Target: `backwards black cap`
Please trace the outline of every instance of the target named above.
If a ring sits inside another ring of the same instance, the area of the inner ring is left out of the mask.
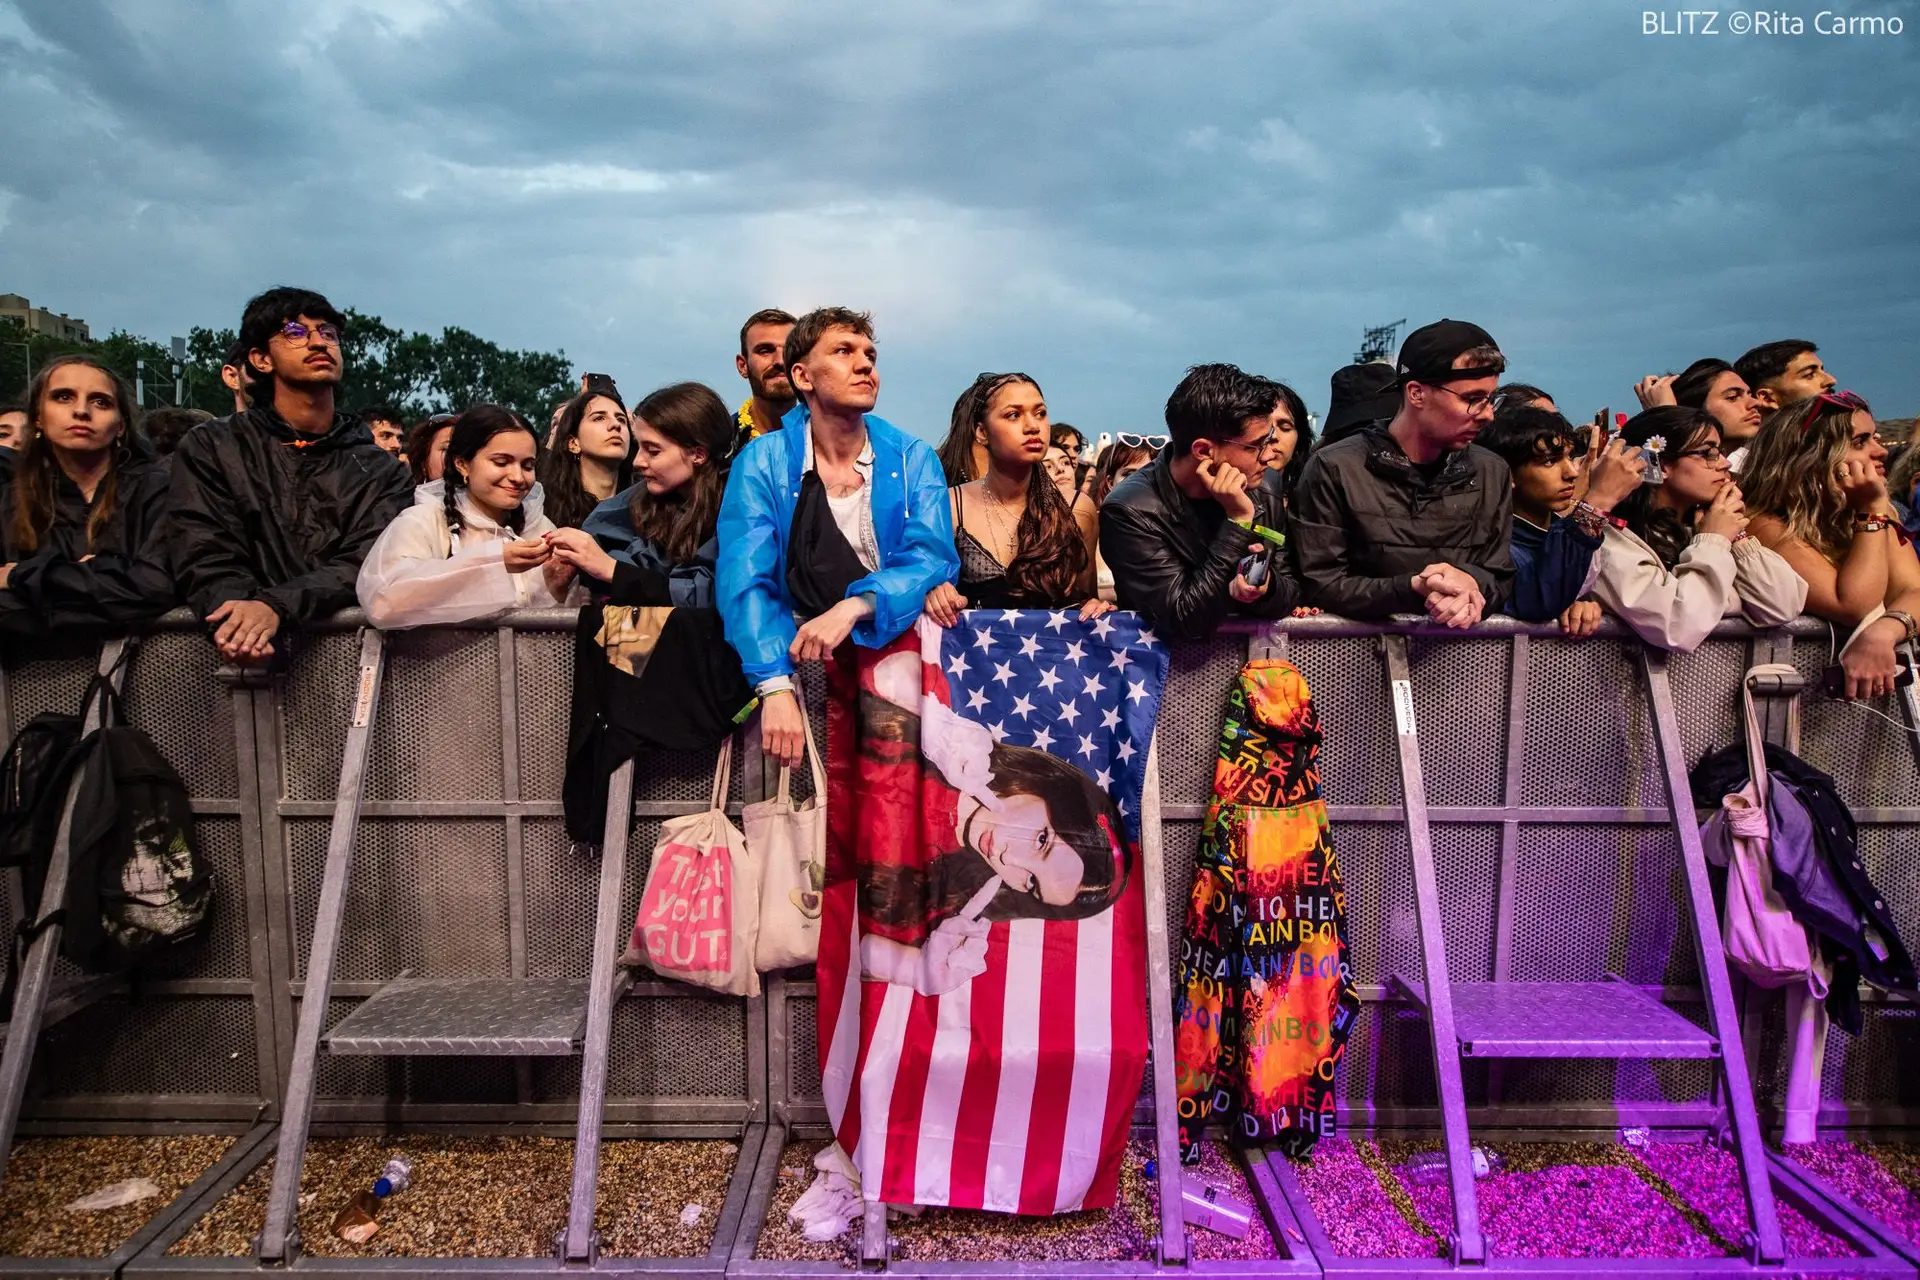
[[[1401,346],[1396,368],[1398,384],[1415,381],[1431,385],[1501,374],[1506,367],[1501,356],[1466,368],[1453,368],[1455,359],[1478,347],[1498,347],[1495,341],[1485,330],[1469,322],[1443,319],[1413,331]]]

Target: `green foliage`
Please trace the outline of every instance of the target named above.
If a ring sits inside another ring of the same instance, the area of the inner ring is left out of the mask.
[[[343,353],[345,370],[338,403],[349,412],[384,403],[396,407],[409,422],[433,412],[455,412],[477,402],[493,402],[518,410],[543,433],[554,406],[577,390],[565,352],[516,351],[500,347],[459,326],[446,329],[440,336],[406,332],[349,308]],[[29,354],[34,370],[63,353],[78,352],[92,356],[134,383],[137,360],[146,360],[146,408],[174,403],[173,363],[169,348],[120,330],[93,344],[70,343],[45,335],[29,335],[16,323],[0,324],[0,400],[25,395]],[[221,415],[232,412],[233,400],[219,373],[236,331],[195,326],[189,332],[182,375],[185,404]]]

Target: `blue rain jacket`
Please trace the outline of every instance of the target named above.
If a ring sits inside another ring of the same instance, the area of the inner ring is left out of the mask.
[[[726,638],[740,656],[746,677],[756,688],[765,680],[794,673],[788,650],[798,630],[786,584],[786,546],[801,487],[810,419],[803,402],[785,416],[782,428],[748,442],[733,462],[719,517],[720,554],[716,585]],[[959,566],[944,473],[931,447],[870,414],[865,419],[874,455],[872,513],[881,567],[850,585],[847,597],[871,596],[876,611],[853,628],[852,639],[863,647],[880,648],[900,635],[921,614],[926,594],[939,584],[956,581]]]

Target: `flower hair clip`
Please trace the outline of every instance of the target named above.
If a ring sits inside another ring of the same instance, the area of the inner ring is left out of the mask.
[[[1648,437],[1642,447],[1648,452],[1655,455],[1664,454],[1667,448],[1667,441],[1663,436],[1656,434]]]
[[[1664,483],[1664,469],[1660,460],[1667,448],[1667,442],[1664,436],[1656,434],[1649,436],[1640,448],[1647,463],[1642,476],[1642,484],[1659,485]]]

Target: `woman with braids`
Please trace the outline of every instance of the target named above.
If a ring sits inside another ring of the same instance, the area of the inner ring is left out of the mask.
[[[1098,515],[1089,501],[1078,514],[1070,508],[1042,464],[1051,442],[1044,396],[1034,380],[1021,373],[981,374],[955,404],[954,421],[972,423],[973,438],[986,452],[986,470],[979,478],[949,489],[960,567],[959,586],[941,583],[926,596],[925,614],[942,626],[953,626],[966,608],[1058,609],[1078,606],[1082,620],[1110,612],[1115,606],[1096,597],[1093,567]]]
[[[117,375],[88,357],[68,354],[49,362],[34,378],[28,396],[29,425],[17,453],[0,449],[0,634],[25,635],[77,627],[126,631],[169,609],[177,597],[165,553],[162,527],[168,506],[169,477],[135,429],[131,392]]]
[[[1682,653],[1696,648],[1723,616],[1741,611],[1756,626],[1778,626],[1797,616],[1806,597],[1806,585],[1785,561],[1749,535],[1741,489],[1734,483],[1722,448],[1722,426],[1704,409],[1665,405],[1644,411],[1624,424],[1619,438],[1657,458],[1663,480],[1645,483],[1612,507],[1612,523],[1605,529],[1592,594],[1650,645]]]
[[[538,478],[544,490],[546,512],[558,527],[578,528],[595,507],[624,490],[632,483],[633,440],[627,410],[610,385],[580,394],[562,405],[538,465]]]
[[[635,484],[594,508],[579,529],[559,529],[551,538],[557,557],[595,581],[594,592],[615,604],[715,608],[714,577],[718,551],[716,525],[737,425],[718,395],[704,384],[685,382],[658,389],[639,403],[633,415]]]
[[[364,561],[357,580],[357,596],[373,626],[390,629],[467,621],[521,606],[553,606],[563,602],[574,569],[554,556],[550,537],[554,526],[531,497],[538,444],[524,417],[499,405],[483,404],[470,407],[456,418],[446,453],[446,468],[441,486],[424,486],[414,503],[386,528]]]
[[[1897,644],[1916,641],[1920,614],[1920,564],[1888,496],[1885,447],[1875,437],[1875,421],[1866,401],[1849,391],[1829,391],[1775,410],[1763,425],[1749,456],[1745,476],[1754,509],[1753,532],[1807,581],[1806,611],[1853,632],[1840,656],[1848,698],[1881,696],[1894,692]]]

